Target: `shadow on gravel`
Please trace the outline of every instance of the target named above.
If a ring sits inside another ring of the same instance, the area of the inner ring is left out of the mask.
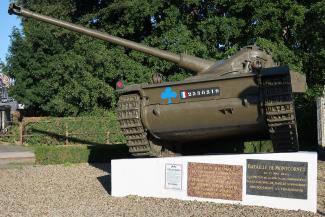
[[[97,177],[98,180],[102,185],[108,194],[111,195],[111,175],[104,175],[106,176]]]
[[[111,195],[111,160],[116,159],[134,158],[129,154],[128,149],[128,147],[124,144],[112,144],[110,145],[104,145],[88,146],[89,151],[90,151],[88,159],[88,163],[92,166],[103,171],[107,173],[108,174],[100,177],[97,177],[98,180],[107,192],[107,193]]]
[[[325,148],[319,147],[318,148],[318,160],[325,161]]]
[[[111,163],[109,162],[107,163],[90,163],[91,166],[101,170],[107,173],[111,174]]]
[[[101,177],[97,177],[97,179],[101,184],[109,195],[111,195],[111,163],[97,163],[93,164],[89,164],[92,166],[105,172],[109,174]]]
[[[319,214],[323,216],[325,216],[325,212],[323,212],[318,209],[317,212]]]
[[[89,145],[88,148],[89,152],[88,161],[90,164],[95,163],[93,164],[100,163],[110,163],[111,160],[116,159],[132,158],[128,151],[128,147],[124,144],[102,144],[98,145]]]

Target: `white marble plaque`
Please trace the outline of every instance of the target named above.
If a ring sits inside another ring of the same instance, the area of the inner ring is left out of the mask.
[[[180,164],[166,164],[165,167],[165,188],[168,189],[181,190],[182,188],[182,165]]]

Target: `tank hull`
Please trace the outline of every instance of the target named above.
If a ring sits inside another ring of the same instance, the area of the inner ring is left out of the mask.
[[[222,76],[205,75],[190,77],[184,81],[174,82],[167,82],[159,84],[145,84],[129,86],[122,90],[117,111],[121,128],[128,141],[127,144],[131,153],[136,156],[160,156],[160,150],[166,147],[170,148],[183,147],[212,142],[217,145],[214,141],[223,141],[227,140],[238,141],[251,141],[255,139],[271,139],[275,152],[297,151],[299,146],[296,129],[296,124],[292,94],[292,86],[290,73],[287,67],[273,67],[260,70],[258,73],[232,73]],[[178,150],[173,152],[182,152]]]
[[[145,88],[142,92],[143,107],[141,115],[144,127],[156,138],[167,141],[187,141],[208,139],[243,138],[262,137],[267,138],[267,127],[261,106],[261,99],[259,93],[259,88],[254,74],[242,76],[233,76],[226,79],[216,78],[212,80],[208,79],[206,81],[194,82],[157,87]],[[167,88],[177,94],[168,104],[168,99],[163,99],[161,96]],[[218,93],[211,95],[213,90]]]

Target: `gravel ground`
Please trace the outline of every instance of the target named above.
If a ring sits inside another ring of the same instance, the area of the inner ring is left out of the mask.
[[[114,198],[109,195],[110,183],[109,165],[90,165],[86,164],[68,165],[30,166],[26,167],[6,169],[0,169],[0,216],[100,216],[153,216],[157,217],[164,216],[190,217],[199,216],[252,216],[256,217],[261,216],[320,216],[325,215],[325,162],[320,161],[318,173],[318,208],[319,210],[317,214],[301,211],[289,211],[250,206],[230,205],[191,201],[192,202],[167,199],[143,198],[135,196],[131,196],[123,198]]]

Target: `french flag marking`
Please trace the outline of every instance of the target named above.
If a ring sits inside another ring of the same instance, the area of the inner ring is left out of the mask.
[[[180,96],[183,100],[184,99],[188,98],[188,95],[187,91],[182,91],[180,92]]]

